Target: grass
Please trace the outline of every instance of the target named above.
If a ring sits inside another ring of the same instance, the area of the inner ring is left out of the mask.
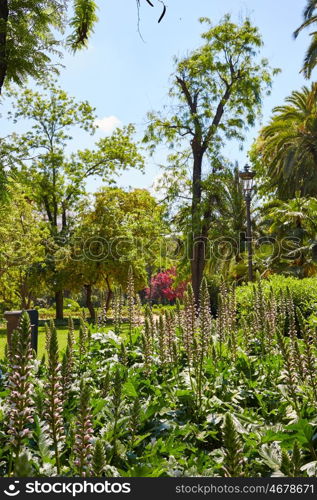
[[[67,339],[68,329],[66,328],[58,328],[57,331],[59,347],[61,355],[65,351],[67,343]],[[46,351],[45,346],[45,334],[44,327],[39,327],[38,338],[38,356],[37,354],[38,359],[41,359],[43,355]],[[1,328],[0,331],[0,359],[3,359],[4,355],[5,346],[7,342],[7,336],[6,329]],[[74,333],[75,335],[75,341],[78,337],[78,330],[75,329]]]
[[[62,356],[66,349],[67,343],[68,329],[65,327],[57,327],[57,331],[59,350],[60,356]],[[42,358],[43,354],[46,354],[45,341],[45,328],[42,326],[40,326],[38,332],[38,349],[37,358],[40,359]],[[7,342],[7,333],[5,328],[0,328],[0,360],[4,358],[4,354],[5,346]],[[121,332],[124,336],[128,336],[129,327],[128,324],[122,324]],[[102,328],[102,332],[103,331],[113,330],[114,326],[110,324]],[[79,335],[79,331],[75,326],[74,332],[75,342],[77,342]]]

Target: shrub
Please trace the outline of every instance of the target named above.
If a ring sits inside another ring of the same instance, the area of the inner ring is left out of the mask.
[[[264,296],[268,297],[271,288],[277,297],[282,292],[286,292],[288,288],[293,298],[295,306],[299,307],[303,315],[307,318],[311,315],[317,312],[317,277],[301,279],[293,277],[287,277],[280,275],[273,275],[268,279],[262,280],[262,285]],[[249,314],[253,307],[253,303],[252,299],[254,283],[243,285],[237,288],[236,294],[238,309],[242,315]]]
[[[183,281],[179,283],[177,281],[177,275],[176,268],[175,267],[161,272],[154,276],[151,280],[151,288],[146,289],[146,298],[161,303],[174,302],[177,298],[182,300],[187,283]]]
[[[77,301],[74,300],[69,298],[64,298],[64,309],[68,309],[75,312],[75,311],[77,312],[81,310],[81,308]]]

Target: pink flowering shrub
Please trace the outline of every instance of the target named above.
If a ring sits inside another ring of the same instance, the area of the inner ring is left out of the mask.
[[[151,279],[151,287],[146,288],[146,298],[159,302],[172,302],[177,299],[182,299],[184,292],[186,288],[187,282],[183,281],[183,282],[177,284],[175,283],[177,275],[176,268],[174,267],[167,270],[163,271],[159,273]]]

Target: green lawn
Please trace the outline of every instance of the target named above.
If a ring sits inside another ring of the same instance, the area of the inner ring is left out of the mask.
[[[57,328],[59,348],[61,355],[65,351],[67,343],[67,336],[68,332],[67,328]],[[44,327],[39,327],[38,344],[38,357],[40,360],[45,352],[45,336]],[[4,355],[4,351],[7,340],[6,329],[0,329],[0,359],[3,359]],[[79,338],[78,337],[78,330],[75,330],[75,339]]]
[[[64,326],[60,326],[62,327],[57,327],[57,331],[59,348],[60,356],[65,352],[67,344],[68,329]],[[44,326],[39,326],[38,343],[38,353],[37,358],[41,359],[44,353],[46,354],[45,343],[45,330]],[[7,342],[7,334],[5,328],[0,328],[0,360],[3,359],[4,355],[5,346]],[[126,322],[121,325],[121,332],[124,337],[128,337],[129,326]],[[113,326],[111,324],[101,328],[101,331],[113,330]],[[79,332],[75,326],[74,332],[75,342],[78,340]]]

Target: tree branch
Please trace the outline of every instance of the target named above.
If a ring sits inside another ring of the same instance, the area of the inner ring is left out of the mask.
[[[205,152],[211,139],[221,120],[224,113],[225,106],[230,98],[232,91],[233,86],[241,77],[241,71],[239,70],[232,75],[232,79],[230,83],[226,85],[226,89],[217,107],[217,109],[212,122],[209,128],[203,143],[203,151]]]

